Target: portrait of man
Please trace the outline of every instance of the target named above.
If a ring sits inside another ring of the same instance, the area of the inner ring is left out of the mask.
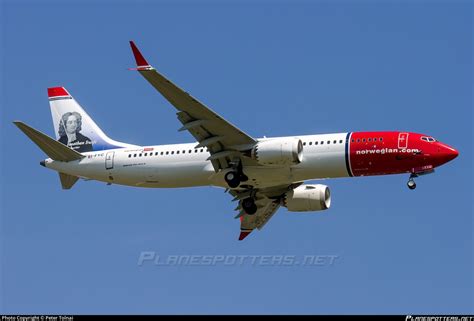
[[[87,137],[81,134],[80,132],[82,128],[82,116],[77,112],[68,112],[63,114],[59,124],[59,128],[58,132],[60,137],[58,141],[71,148],[78,152],[87,152],[92,151],[92,141]]]

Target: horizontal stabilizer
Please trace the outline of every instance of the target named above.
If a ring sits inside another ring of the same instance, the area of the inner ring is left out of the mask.
[[[69,189],[76,183],[79,178],[79,177],[63,173],[59,172],[59,175],[61,183],[63,189]]]
[[[81,159],[85,157],[81,154],[75,151],[63,144],[55,140],[43,133],[29,126],[24,123],[19,121],[15,121],[14,124],[27,136],[47,155],[52,159],[58,161],[62,161],[66,162]]]

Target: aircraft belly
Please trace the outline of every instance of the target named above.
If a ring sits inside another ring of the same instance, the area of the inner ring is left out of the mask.
[[[210,163],[202,162],[186,162],[188,163],[172,164],[164,164],[158,168],[156,175],[160,187],[176,187],[199,186],[210,185],[209,179],[210,175],[214,174],[214,170]]]
[[[263,166],[246,166],[243,170],[245,174],[249,179],[248,181],[243,183],[244,184],[262,188],[272,186],[291,183],[292,181],[291,171],[289,167]]]
[[[349,177],[347,170],[343,151],[333,151],[335,152],[313,153],[306,155],[302,163],[292,168],[293,179],[296,181],[301,180],[330,178],[345,177]]]
[[[115,170],[114,182],[120,184],[131,185],[145,187],[165,187],[169,188],[178,187],[187,187],[209,185],[209,176],[215,172],[212,167],[204,162],[155,162],[127,165]]]

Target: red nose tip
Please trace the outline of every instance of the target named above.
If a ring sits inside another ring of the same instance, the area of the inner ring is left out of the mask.
[[[459,153],[456,149],[452,148],[452,150],[450,152],[450,158],[451,156],[450,160],[451,160],[455,158],[459,155]]]
[[[445,145],[443,145],[441,151],[441,157],[442,157],[444,162],[447,162],[452,160],[458,156],[459,154],[459,152],[455,149],[449,146]]]

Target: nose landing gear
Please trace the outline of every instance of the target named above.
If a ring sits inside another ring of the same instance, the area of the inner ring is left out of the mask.
[[[418,171],[414,173],[411,173],[411,174],[407,183],[408,188],[412,190],[416,188],[416,184],[414,178],[416,178],[423,175],[431,174],[435,172],[431,165],[430,168],[426,170],[422,171]]]
[[[416,187],[416,183],[414,179],[416,177],[417,177],[419,176],[415,174],[411,174],[409,179],[407,183],[407,185],[410,190],[414,190]]]

